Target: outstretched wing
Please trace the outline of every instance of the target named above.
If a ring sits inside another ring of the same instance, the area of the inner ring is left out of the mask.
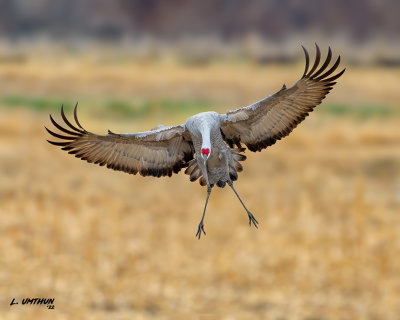
[[[239,148],[242,141],[251,151],[260,151],[286,136],[322,101],[336,83],[335,81],[344,73],[345,69],[335,75],[330,76],[337,68],[340,62],[340,56],[329,70],[325,71],[331,60],[332,55],[330,47],[326,59],[322,66],[318,69],[321,54],[318,45],[316,45],[316,59],[310,71],[308,71],[309,63],[309,56],[307,50],[303,47],[306,60],[306,65],[303,77],[290,88],[288,88],[284,85],[282,89],[276,93],[264,99],[249,106],[230,111],[225,115],[225,119],[221,125],[221,128],[225,141],[232,147],[235,143]]]
[[[107,135],[99,135],[86,131],[79,123],[76,111],[78,106],[75,106],[74,112],[74,116],[77,127],[70,123],[66,117],[62,107],[61,112],[62,118],[69,129],[57,124],[50,114],[50,119],[54,126],[67,135],[62,135],[45,128],[51,135],[62,140],[61,142],[47,141],[51,144],[62,147],[61,149],[83,160],[113,169],[133,174],[139,173],[143,176],[151,175],[156,177],[167,176],[171,176],[173,172],[178,173],[193,157],[193,153],[190,138],[186,133],[184,126],[166,127],[156,130],[145,132],[129,134],[116,134],[109,131]]]

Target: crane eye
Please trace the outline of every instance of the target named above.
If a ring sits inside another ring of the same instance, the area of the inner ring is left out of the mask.
[[[201,152],[203,156],[208,156],[210,151],[209,149],[201,149]]]

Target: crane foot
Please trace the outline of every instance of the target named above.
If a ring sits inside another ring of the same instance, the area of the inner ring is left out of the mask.
[[[255,218],[250,211],[247,211],[247,212],[249,219],[249,224],[251,227],[252,222],[253,224],[257,229],[258,227],[258,222]]]
[[[198,232],[197,230],[196,236],[199,240],[203,231],[204,235],[206,235],[206,232],[204,230],[204,226],[203,221],[201,221],[198,227]]]

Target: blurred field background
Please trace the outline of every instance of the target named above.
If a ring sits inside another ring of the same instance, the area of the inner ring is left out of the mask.
[[[279,1],[169,1],[85,1],[0,1],[0,211],[0,319],[366,319],[400,319],[400,96],[399,3],[395,1]],[[248,158],[236,184],[236,189],[260,223],[260,229],[249,228],[246,215],[231,190],[213,188],[204,226],[208,234],[199,241],[195,238],[207,191],[182,173],[171,178],[144,178],[110,170],[80,161],[48,144],[44,125],[51,126],[48,113],[60,119],[59,110],[62,102],[70,116],[74,103],[79,100],[80,122],[90,131],[98,133],[144,131],[158,124],[173,125],[200,111],[214,110],[222,112],[252,103],[298,80],[304,69],[304,58],[299,44],[305,45],[314,57],[314,40],[319,43],[325,55],[330,44],[335,55],[340,54],[347,71],[323,103],[288,137],[260,153],[245,152]],[[13,297],[19,300],[28,297],[56,298],[54,311],[42,306],[9,306]]]

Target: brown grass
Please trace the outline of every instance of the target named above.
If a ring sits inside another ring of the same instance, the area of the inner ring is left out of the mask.
[[[143,178],[109,170],[79,161],[47,144],[43,124],[49,124],[47,115],[23,110],[0,109],[0,248],[3,253],[0,257],[0,308],[3,319],[353,319],[397,319],[400,312],[400,215],[400,135],[397,118],[358,122],[342,118],[331,118],[315,113],[290,136],[262,153],[247,153],[248,159],[236,185],[237,190],[260,223],[260,229],[249,228],[246,215],[230,190],[214,189],[210,199],[205,228],[208,235],[198,241],[195,234],[205,199],[205,189],[193,183],[182,173],[171,178]],[[146,95],[154,78],[142,71],[144,81],[132,80],[133,75],[125,69],[115,73],[115,82],[101,72],[67,90],[60,85],[80,75],[73,73],[58,81],[46,67],[40,76],[28,68],[27,79],[18,74],[15,86],[35,86],[40,79],[47,89],[42,92],[76,93],[99,83],[121,84],[120,93],[129,97],[127,82]],[[178,89],[188,80],[212,93],[217,91],[206,79],[224,84],[234,92],[239,88],[248,88],[243,101],[258,90],[261,72],[253,80],[257,85],[253,88],[244,81],[208,71],[199,71],[198,79],[178,70],[170,77],[179,79]],[[38,297],[55,297],[56,310],[32,306],[9,306],[11,298]],[[83,116],[82,121],[89,128],[114,128],[109,120],[102,122]],[[355,76],[350,75],[342,81],[338,96],[348,91]],[[147,129],[149,121],[130,130]],[[128,121],[115,126],[129,128]],[[177,119],[167,119],[165,123],[174,123]],[[288,75],[290,70],[283,69],[282,74]],[[164,74],[159,81],[168,81]],[[8,82],[7,92],[13,92]],[[373,99],[380,99],[372,91]]]
[[[184,65],[168,60],[156,63],[146,62],[125,61],[118,63],[114,61],[105,61],[94,58],[78,59],[32,59],[20,64],[0,65],[0,80],[2,87],[2,94],[12,94],[34,96],[70,96],[73,100],[88,97],[111,97],[135,99],[162,98],[196,99],[200,98],[218,103],[215,107],[229,108],[251,103],[279,90],[284,82],[288,87],[299,79],[304,69],[304,60],[299,51],[299,63],[295,65],[267,65],[261,66],[248,63],[215,63],[204,66]],[[349,104],[383,104],[398,107],[400,97],[398,86],[400,79],[400,68],[362,68],[349,65],[345,61],[341,64],[348,69],[339,82],[340,90],[335,89],[335,94],[329,97],[329,103],[342,102]]]

